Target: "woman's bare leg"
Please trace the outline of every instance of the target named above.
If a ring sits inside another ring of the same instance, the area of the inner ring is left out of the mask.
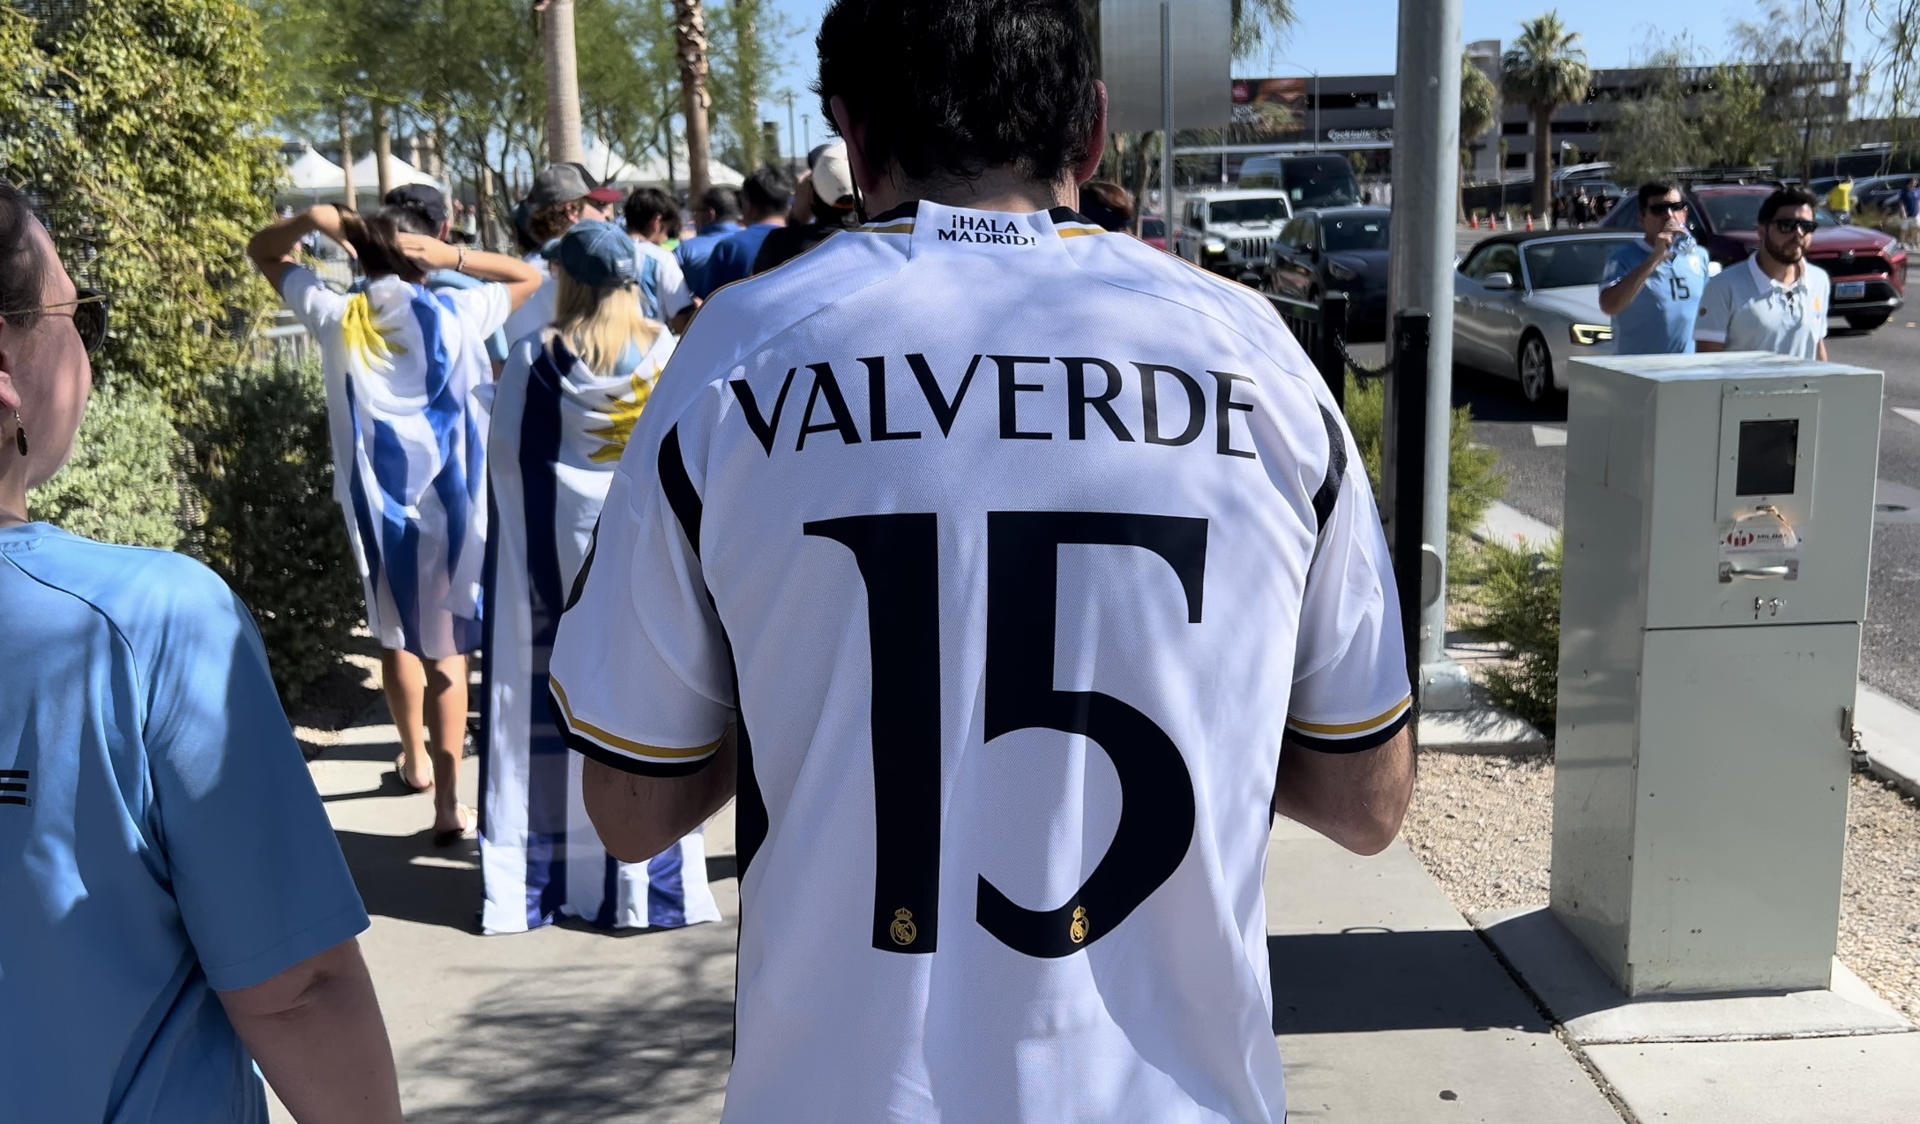
[[[444,831],[465,826],[458,807],[457,784],[467,725],[468,695],[467,659],[463,654],[447,658],[427,661],[425,665],[425,712],[435,788],[435,831]]]
[[[424,789],[434,778],[427,759],[425,701],[428,674],[419,657],[401,650],[383,650],[381,661],[383,690],[402,746],[402,780],[411,788]]]

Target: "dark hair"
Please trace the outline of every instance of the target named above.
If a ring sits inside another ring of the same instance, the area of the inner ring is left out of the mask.
[[[398,231],[434,237],[439,236],[439,224],[435,223],[424,207],[414,203],[389,203],[376,213],[391,220]]]
[[[719,222],[738,218],[741,211],[740,194],[736,189],[722,186],[712,186],[701,196],[701,209],[711,211]]]
[[[1673,183],[1656,181],[1643,184],[1638,191],[1638,203],[1640,211],[1644,213],[1649,204],[1663,199],[1669,194],[1677,190]]]
[[[658,188],[649,187],[637,189],[630,193],[624,203],[623,215],[626,228],[631,233],[644,235],[656,219],[663,221],[670,236],[677,235],[679,208],[665,191]]]
[[[576,222],[577,214],[568,210],[581,200],[569,200],[547,204],[533,209],[527,221],[527,231],[533,240],[535,248],[543,247],[554,239],[564,235]]]
[[[1109,231],[1118,232],[1126,231],[1134,221],[1136,210],[1132,196],[1120,185],[1107,181],[1091,181],[1080,188],[1079,209],[1084,216]]]
[[[41,304],[46,282],[44,263],[36,252],[31,240],[31,224],[37,221],[28,198],[8,181],[0,178],[0,312],[9,313],[16,324],[23,327],[31,325],[38,317],[37,307]]]
[[[741,191],[743,202],[762,214],[784,212],[789,205],[793,191],[792,179],[783,171],[774,167],[762,167],[747,177]]]
[[[418,285],[425,280],[425,273],[400,250],[398,237],[401,232],[392,215],[385,210],[369,215],[361,215],[352,211],[342,211],[341,216],[342,230],[355,252],[363,272],[370,280],[393,276]]]
[[[841,98],[850,117],[865,126],[865,156],[876,169],[896,164],[907,180],[974,179],[993,167],[1009,167],[1035,179],[1053,180],[1085,159],[1098,113],[1093,49],[1080,0],[832,0],[816,40],[821,63],[814,90],[820,97],[825,121],[833,122],[831,99]]]
[[[1779,211],[1804,206],[1817,211],[1819,204],[1815,197],[1806,190],[1798,188],[1782,188],[1769,195],[1761,205],[1758,220],[1760,226],[1764,226],[1772,222]]]

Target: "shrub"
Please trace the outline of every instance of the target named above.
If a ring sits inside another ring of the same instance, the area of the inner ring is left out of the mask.
[[[1556,720],[1563,548],[1558,537],[1544,552],[1515,549],[1499,544],[1488,544],[1477,575],[1482,583],[1478,599],[1484,613],[1478,630],[1511,650],[1508,662],[1490,665],[1483,678],[1494,703],[1532,724],[1551,737]]]
[[[69,462],[61,472],[29,498],[32,516],[97,541],[173,549],[179,545],[182,502],[178,474],[182,446],[159,393],[131,385],[125,388],[100,388],[94,393]]]
[[[1491,505],[1505,493],[1505,478],[1499,471],[1496,451],[1471,443],[1471,414],[1465,406],[1453,410],[1451,428],[1448,527],[1450,535],[1466,535],[1480,522]],[[1384,390],[1383,380],[1369,380],[1363,384],[1349,376],[1345,399],[1345,413],[1369,476],[1378,495],[1382,457]]]
[[[251,609],[259,625],[283,700],[290,706],[337,662],[363,609],[357,570],[333,494],[333,473],[324,386],[317,366],[275,362],[214,379],[205,387],[208,421],[187,431],[193,451],[190,478],[204,505],[203,520],[194,533],[194,551],[230,584]]]

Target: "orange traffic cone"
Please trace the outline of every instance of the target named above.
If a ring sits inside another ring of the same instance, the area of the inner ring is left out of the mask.
[[[1533,214],[1529,211],[1526,216],[1525,229],[1528,233],[1535,230]]]

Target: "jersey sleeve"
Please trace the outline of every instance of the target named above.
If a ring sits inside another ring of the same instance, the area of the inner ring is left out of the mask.
[[[1726,269],[1708,281],[1700,305],[1694,333],[1696,341],[1720,344],[1727,342],[1734,311],[1733,302],[1733,284],[1735,271],[1748,268],[1744,262]]]
[[[144,736],[153,788],[152,812],[182,920],[212,988],[236,991],[262,982],[366,929],[367,915],[281,707],[258,633],[245,607],[216,577],[197,567],[147,591],[155,624],[132,630],[144,655],[147,711]]]
[[[1601,282],[1601,289],[1608,288],[1629,274],[1640,262],[1635,256],[1637,248],[1630,245],[1623,245],[1615,250],[1608,258]]]
[[[1383,531],[1366,474],[1346,427],[1323,407],[1332,451],[1326,479],[1314,507],[1325,517],[1306,580],[1287,729],[1289,740],[1312,750],[1342,753],[1362,752],[1387,743],[1409,722],[1412,709],[1398,597]]]
[[[651,458],[636,444],[621,464],[557,635],[550,665],[550,687],[555,716],[571,748],[594,760],[639,775],[676,776],[698,771],[709,761],[733,717],[736,702],[731,653],[703,575],[699,554],[702,501],[688,466],[699,462],[682,448],[682,420],[659,441]]]
[[[651,257],[657,263],[656,292],[664,321],[670,321],[693,304],[693,296],[684,273],[677,258],[671,254],[662,254]]]
[[[281,281],[281,296],[298,321],[311,333],[317,334],[339,323],[343,317],[348,299],[346,295],[331,290],[312,270],[296,265],[287,269]]]

